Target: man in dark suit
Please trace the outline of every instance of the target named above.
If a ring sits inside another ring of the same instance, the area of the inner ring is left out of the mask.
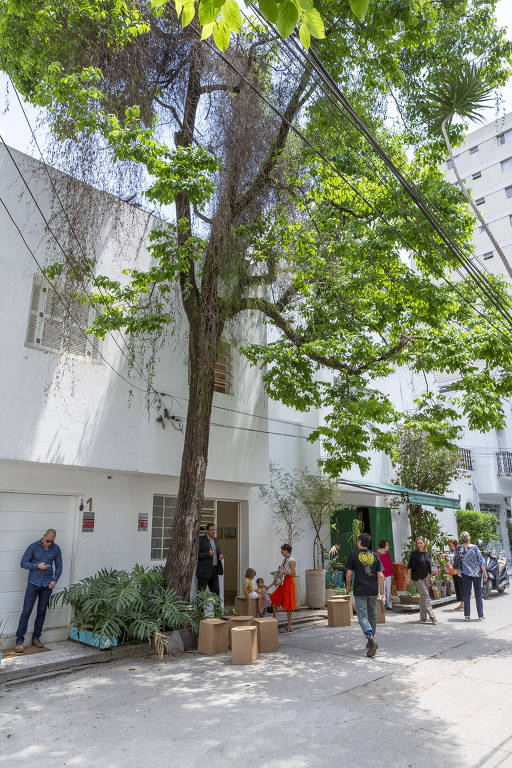
[[[220,595],[219,582],[219,573],[223,574],[222,562],[223,556],[219,548],[218,542],[215,535],[216,531],[214,523],[208,523],[206,527],[206,533],[199,540],[197,571],[198,590],[204,590],[207,586],[210,591]]]

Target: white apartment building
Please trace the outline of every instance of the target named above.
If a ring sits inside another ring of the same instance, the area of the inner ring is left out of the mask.
[[[460,174],[467,185],[486,222],[504,251],[508,261],[512,266],[512,113],[500,117],[468,134],[463,144],[454,151],[454,159]],[[465,464],[471,478],[471,492],[467,500],[462,485],[458,484],[454,491],[461,494],[462,505],[492,512],[499,516],[501,540],[505,550],[510,555],[510,551],[506,520],[511,519],[512,473],[512,402],[505,401],[507,424],[505,429],[484,434],[466,429],[461,445]],[[501,260],[484,230],[479,225],[474,228],[473,240],[475,251],[474,259],[481,271],[506,276],[506,271]],[[437,387],[446,394],[453,379],[437,377]],[[447,180],[456,183],[455,175],[449,160],[446,165]]]

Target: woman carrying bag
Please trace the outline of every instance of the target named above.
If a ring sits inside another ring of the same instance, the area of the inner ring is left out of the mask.
[[[270,586],[278,585],[270,597],[273,607],[274,618],[276,616],[277,608],[281,607],[287,611],[287,618],[288,622],[287,627],[282,629],[281,632],[292,632],[292,611],[296,609],[295,585],[294,578],[296,575],[296,564],[295,559],[291,557],[292,547],[286,543],[281,546],[281,552],[283,560],[273,581]]]
[[[413,579],[420,597],[420,621],[425,624],[429,618],[433,625],[437,623],[433,612],[431,600],[429,592],[429,587],[433,584],[432,575],[432,569],[430,555],[426,548],[426,543],[422,536],[418,536],[415,541],[415,549],[411,554],[408,562],[406,580],[407,586]]]

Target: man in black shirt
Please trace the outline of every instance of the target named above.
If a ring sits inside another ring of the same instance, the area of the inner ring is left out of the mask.
[[[379,644],[375,639],[377,619],[377,598],[380,592],[380,599],[385,600],[384,580],[381,562],[377,554],[370,550],[371,538],[369,534],[363,533],[358,536],[357,543],[358,550],[351,553],[347,561],[346,581],[347,593],[350,593],[352,582],[352,575],[354,575],[354,598],[357,615],[361,628],[367,639],[367,657],[374,657]]]

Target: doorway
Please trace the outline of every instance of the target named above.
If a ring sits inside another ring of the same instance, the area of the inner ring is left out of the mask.
[[[236,597],[238,593],[239,576],[238,571],[239,512],[239,502],[217,500],[216,504],[217,508],[216,520],[217,530],[217,536],[220,548],[224,556],[224,604],[228,606],[234,606]]]

